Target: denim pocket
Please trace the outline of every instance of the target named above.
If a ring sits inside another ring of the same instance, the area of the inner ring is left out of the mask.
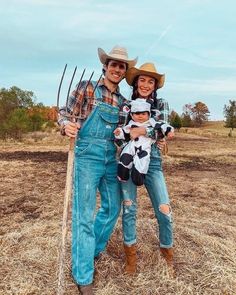
[[[119,120],[119,118],[118,113],[113,111],[114,112],[105,111],[101,109],[98,110],[100,111],[98,111],[101,118],[106,122],[112,124],[117,124]]]
[[[92,143],[84,142],[79,142],[77,146],[76,144],[75,151],[75,155],[78,156],[79,156],[86,153],[88,151],[89,151],[92,145]]]

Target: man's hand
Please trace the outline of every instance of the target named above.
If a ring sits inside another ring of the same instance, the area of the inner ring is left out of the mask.
[[[144,127],[134,127],[136,128],[131,128],[130,131],[130,136],[133,141],[135,139],[142,135],[146,135],[146,128]]]
[[[75,138],[77,135],[79,128],[80,130],[80,125],[81,124],[77,123],[70,122],[68,123],[64,126],[65,133],[68,137]]]

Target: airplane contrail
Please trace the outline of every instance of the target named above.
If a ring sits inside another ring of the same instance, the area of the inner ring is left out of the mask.
[[[155,47],[158,42],[165,37],[168,32],[172,27],[174,25],[170,24],[163,30],[163,31],[155,42],[149,47],[144,55],[145,56],[147,56],[151,50]]]

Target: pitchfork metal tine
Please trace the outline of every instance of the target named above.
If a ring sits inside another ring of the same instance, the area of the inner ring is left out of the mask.
[[[76,66],[73,73],[70,83],[68,90],[66,102],[66,112],[68,109],[68,103],[71,87],[71,86],[73,82],[74,78],[77,68],[77,66]]]
[[[94,72],[95,71],[93,71],[88,81],[87,82],[86,86],[83,92],[83,95],[85,95],[87,88],[93,76]]]
[[[86,92],[86,90],[91,80],[94,73],[94,71],[93,71],[88,81],[87,82],[86,87],[84,88],[82,96],[84,96]],[[75,110],[74,108],[72,115],[73,118],[75,115]],[[81,112],[82,104],[80,107],[80,114]],[[78,90],[79,86],[79,84],[77,88]],[[82,75],[83,77],[84,72]],[[81,79],[82,81],[82,76]]]
[[[61,86],[63,81],[67,66],[67,63],[64,68],[62,76],[60,82],[57,95],[57,107],[59,110],[59,100],[60,96]]]
[[[92,98],[93,96],[95,91],[101,79],[103,74],[101,74],[96,84],[92,93]]]
[[[83,71],[82,76],[81,74],[80,80],[77,86],[75,94],[75,99],[76,97],[77,96],[80,85],[83,78],[84,74],[86,70],[86,67]]]
[[[74,97],[75,95],[75,100],[78,93],[79,88],[81,84],[81,82],[83,78],[84,74],[86,70],[86,67],[83,71],[82,76],[81,74],[80,80],[78,84],[76,89],[75,93]],[[76,116],[75,115],[75,107],[72,113],[72,117]]]

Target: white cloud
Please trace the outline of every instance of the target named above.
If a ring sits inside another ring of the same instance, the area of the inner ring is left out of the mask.
[[[230,77],[232,78],[224,79],[216,79],[202,80],[198,79],[192,80],[179,80],[175,82],[169,82],[168,85],[169,89],[174,90],[180,89],[186,91],[190,93],[194,93],[211,94],[224,94],[226,95],[234,93],[236,97],[236,77]]]

